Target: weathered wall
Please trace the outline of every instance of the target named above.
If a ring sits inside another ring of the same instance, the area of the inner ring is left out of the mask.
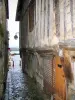
[[[0,51],[2,55],[2,57],[0,57],[0,98],[2,96],[2,93],[3,93],[4,68],[3,67],[5,66],[3,64],[4,64],[3,49],[2,49],[2,45],[3,45],[3,38],[0,33]],[[2,15],[2,2],[0,2],[1,5],[0,5],[0,22],[2,27],[4,27],[2,26],[2,22],[3,20],[2,20],[3,15]],[[2,30],[3,31],[3,30]],[[1,32],[0,32],[1,33]]]
[[[43,58],[39,55],[37,55],[39,54],[35,52],[35,54],[33,53],[27,52],[23,52],[22,55],[22,66],[23,72],[28,74],[31,78],[35,77],[37,82],[40,84],[42,89],[43,89],[43,72],[44,68],[43,63]]]
[[[2,57],[0,57],[0,97],[2,97],[3,96],[4,84],[6,80],[7,68],[7,61],[5,61],[5,59],[8,60],[8,56],[7,58],[8,54],[7,51],[9,50],[5,49],[5,44],[8,44],[4,41],[7,40],[8,41],[7,35],[9,34],[7,33],[6,32],[6,15],[5,4],[4,0],[2,0],[0,3],[0,23],[2,27],[2,31],[0,31],[0,52],[2,53]]]
[[[33,31],[29,32],[29,20],[28,7],[26,11],[26,6],[24,6],[22,12],[22,16],[21,21],[22,25],[20,26],[24,27],[20,30],[22,30],[21,36],[24,38],[21,39],[23,47],[29,47],[31,48],[36,47],[34,48],[39,47],[50,47],[50,46],[58,43],[58,42],[63,40],[72,39],[74,36],[75,38],[74,27],[75,29],[74,21],[75,23],[74,12],[74,8],[75,10],[74,5],[75,1],[73,0],[45,0],[47,1],[43,0],[36,0],[36,4],[34,8],[34,26]],[[58,40],[57,38],[59,38],[59,41]],[[28,4],[29,0],[27,3]],[[32,14],[31,16],[33,16]]]
[[[26,1],[23,6],[25,6],[22,10],[22,14],[20,24],[20,48],[25,48],[25,50],[28,50],[28,52],[31,51],[27,49],[29,48],[33,48],[35,51],[35,48],[46,50],[44,49],[50,49],[50,47],[60,42],[65,40],[72,39],[74,37],[75,37],[74,29],[75,27],[75,14],[74,16],[75,6],[74,8],[75,1],[73,0],[33,0],[37,2],[34,5],[34,9],[30,14],[29,10],[30,6],[26,9],[25,3],[27,2],[27,6],[29,1],[28,2]],[[22,54],[23,70],[26,70],[31,77],[35,76],[37,81],[41,84],[42,88],[45,86],[46,88],[44,89],[48,88],[49,93],[51,89],[51,87],[49,90],[48,86],[52,85],[51,80],[53,80],[48,78],[52,78],[52,75],[50,71],[52,70],[53,65],[51,66],[49,66],[49,60],[51,59],[41,58],[37,52],[36,55],[34,50],[33,53],[34,54],[25,55],[28,53],[24,52],[23,50]],[[35,19],[33,19],[32,27],[33,25],[33,30],[30,31],[30,22],[32,17]],[[42,65],[38,64],[40,63],[39,60],[42,61],[39,59],[41,59],[43,60]],[[43,52],[44,51],[40,52],[43,53]],[[50,65],[52,64],[51,62]],[[25,54],[23,53],[27,53]],[[52,90],[51,92],[53,92]],[[49,52],[50,54],[50,51]],[[52,55],[53,57],[53,54]],[[50,56],[51,58],[51,55]],[[54,80],[53,81],[54,83]]]

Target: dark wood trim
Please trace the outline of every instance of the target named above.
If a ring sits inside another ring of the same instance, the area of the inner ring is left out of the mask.
[[[22,56],[23,51],[25,53],[33,54],[33,56],[36,52],[41,56],[45,56],[54,55],[55,57],[56,53],[56,52],[50,49],[44,50],[46,49],[40,49],[34,48],[36,49],[32,48],[20,48],[20,54],[21,58]]]
[[[30,1],[32,1],[32,0],[18,0],[17,10],[16,10],[16,19],[15,19],[16,21],[20,21],[22,16],[22,9],[23,9],[23,4],[25,6],[24,12],[26,12],[26,11],[28,8]],[[24,4],[25,4],[25,5]]]
[[[72,47],[70,47],[66,45],[61,45],[58,47],[63,48],[67,50],[74,51],[75,51],[75,47],[70,46]]]
[[[9,16],[9,7],[8,0],[5,0],[5,4],[6,10],[6,17],[8,20]]]

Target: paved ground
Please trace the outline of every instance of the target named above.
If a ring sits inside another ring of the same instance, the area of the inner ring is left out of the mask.
[[[24,76],[21,70],[21,68],[17,62],[16,63],[18,64],[15,64],[14,68],[12,67],[11,66],[8,73],[7,84],[5,96],[5,100],[29,100],[27,96],[28,92],[28,90],[26,77],[25,73]]]

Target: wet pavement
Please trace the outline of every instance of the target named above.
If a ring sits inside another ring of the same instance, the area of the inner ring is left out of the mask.
[[[29,100],[27,94],[28,96],[28,89],[26,75],[22,73],[21,66],[19,66],[19,63],[15,62],[18,63],[13,66],[15,67],[12,66],[9,68],[7,80],[6,91],[5,96],[5,100]]]

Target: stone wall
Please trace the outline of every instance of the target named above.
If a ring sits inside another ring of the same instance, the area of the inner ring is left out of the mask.
[[[5,58],[6,56],[6,60],[8,60],[8,56],[7,58],[8,54],[7,51],[8,53],[8,49],[6,48],[5,50],[5,44],[7,44],[8,45],[5,40],[9,41],[8,40],[7,36],[8,34],[6,30],[7,26],[6,25],[6,13],[5,4],[4,0],[1,1],[0,2],[0,22],[2,29],[2,31],[0,31],[0,99],[3,95],[5,86],[4,88],[4,85],[6,80],[7,68],[7,61],[5,63]],[[5,53],[6,53],[6,54],[5,55]]]

